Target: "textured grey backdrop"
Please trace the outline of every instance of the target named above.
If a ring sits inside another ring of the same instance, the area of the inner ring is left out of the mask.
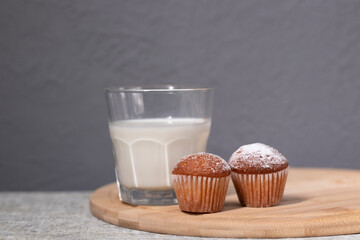
[[[91,189],[114,180],[112,149],[108,134],[106,110],[103,88],[108,86],[165,83],[197,83],[216,87],[212,132],[207,150],[227,158],[239,145],[257,141],[266,143],[279,149],[289,160],[292,166],[306,166],[360,168],[360,1],[341,0],[267,1],[161,1],[35,0],[0,0],[0,190],[38,190]]]

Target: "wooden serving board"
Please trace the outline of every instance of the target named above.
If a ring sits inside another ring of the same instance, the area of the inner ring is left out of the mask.
[[[232,185],[230,185],[224,208],[221,212],[210,214],[193,214],[181,212],[177,205],[165,206],[132,206],[119,201],[116,184],[109,184],[98,189],[90,196],[90,209],[94,216],[107,222],[118,226],[152,232],[179,235],[210,237],[266,238],[303,237],[336,235],[360,233],[360,171],[348,170],[301,168],[291,168],[289,174],[284,196],[280,204],[267,208],[249,208],[240,206]]]

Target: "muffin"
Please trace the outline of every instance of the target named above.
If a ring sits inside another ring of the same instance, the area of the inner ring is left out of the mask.
[[[261,143],[252,143],[254,144],[244,145],[234,152],[230,158],[229,163],[232,171],[231,176],[233,182],[241,205],[251,207],[268,207],[279,203],[283,195],[288,172],[289,165],[287,159],[277,150],[271,147]]]
[[[223,207],[230,178],[231,171],[230,167],[224,159],[216,155],[208,153],[199,153],[187,156],[180,159],[175,166],[172,172],[172,180],[180,209],[185,212],[202,213],[209,213],[221,211]]]

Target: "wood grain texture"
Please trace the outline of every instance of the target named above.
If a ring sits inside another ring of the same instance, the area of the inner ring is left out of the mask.
[[[193,236],[214,237],[240,237],[269,238],[322,236],[360,233],[360,171],[331,169],[297,168],[291,168],[283,199],[278,205],[267,208],[255,208],[241,207],[232,185],[230,185],[224,208],[221,212],[210,214],[192,214],[181,212],[177,205],[167,206],[132,206],[119,201],[116,184],[109,184],[98,189],[90,196],[90,208],[93,215],[109,223],[123,227],[158,233]]]

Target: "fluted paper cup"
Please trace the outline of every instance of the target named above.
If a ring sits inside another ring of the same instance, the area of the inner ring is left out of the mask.
[[[199,213],[216,212],[221,211],[224,205],[227,190],[230,178],[230,176],[222,177],[188,176],[190,175],[177,175],[173,174],[172,179],[176,195],[178,200],[179,206],[182,211]]]
[[[233,171],[231,174],[231,177],[235,187],[241,205],[251,207],[268,207],[279,203],[282,198],[288,173],[288,167],[277,172],[262,174],[241,174]]]

